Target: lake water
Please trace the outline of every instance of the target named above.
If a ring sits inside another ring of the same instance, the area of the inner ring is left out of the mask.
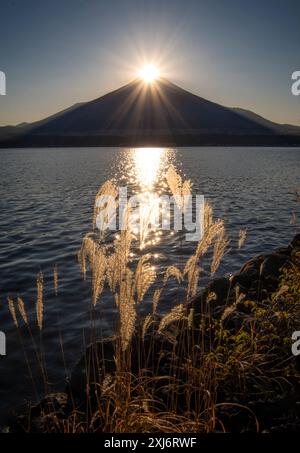
[[[49,377],[53,389],[63,389],[65,377],[83,351],[83,338],[88,338],[90,326],[90,280],[83,281],[76,256],[84,235],[91,230],[93,203],[98,188],[105,180],[114,177],[120,185],[128,184],[135,189],[141,184],[159,183],[165,170],[172,164],[183,175],[193,181],[193,193],[202,194],[214,207],[214,216],[224,218],[231,243],[218,271],[220,275],[236,272],[246,260],[254,256],[288,244],[297,229],[291,222],[292,211],[300,215],[293,190],[300,187],[300,148],[199,148],[180,148],[176,150],[131,150],[112,148],[36,149],[18,149],[0,150],[0,330],[7,334],[7,355],[0,357],[0,422],[4,420],[7,410],[33,396],[23,352],[18,335],[8,311],[6,300],[8,296],[23,298],[31,318],[33,335],[38,343],[39,337],[35,324],[36,276],[41,269],[45,277],[43,343]],[[156,265],[158,271],[170,263],[177,265],[192,253],[194,244],[182,241],[182,235],[165,236],[154,245],[147,248],[157,254]],[[99,319],[98,336],[111,334],[115,319],[115,306],[110,297],[104,294],[98,305]],[[23,331],[23,344],[36,377],[38,373],[32,339]],[[170,289],[162,304],[162,308],[175,304],[179,294]],[[240,229],[248,229],[244,248],[238,251],[237,240]],[[56,297],[53,287],[53,269],[56,264],[59,272],[59,292]],[[65,371],[61,352],[60,337],[62,341],[67,367]]]

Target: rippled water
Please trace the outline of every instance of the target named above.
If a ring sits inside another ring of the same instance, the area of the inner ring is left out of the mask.
[[[0,420],[10,407],[22,404],[26,398],[32,398],[32,386],[29,381],[24,352],[8,311],[6,301],[7,296],[23,297],[32,321],[32,332],[36,345],[40,340],[35,324],[36,274],[42,269],[45,282],[45,316],[42,342],[52,389],[63,389],[65,376],[79,357],[90,330],[90,280],[83,281],[76,258],[83,236],[91,229],[93,201],[99,185],[112,176],[122,184],[129,183],[133,190],[143,184],[147,186],[157,179],[156,184],[162,182],[163,171],[171,164],[194,183],[193,191],[203,195],[213,204],[215,216],[224,218],[231,241],[231,248],[224,258],[218,272],[224,274],[236,272],[248,258],[288,243],[297,228],[290,222],[292,211],[300,214],[293,192],[296,187],[300,188],[300,149],[234,148],[185,148],[158,151],[144,150],[128,150],[112,148],[76,148],[72,149],[32,149],[0,150],[0,329],[7,335],[7,355],[0,358]],[[168,236],[149,248],[157,254],[156,265],[158,270],[170,263],[180,264],[193,252],[193,243],[185,243],[178,235]],[[99,336],[111,333],[115,322],[115,310],[113,302],[109,296],[104,295],[98,307],[97,332]],[[23,344],[35,377],[39,373],[32,340],[26,333],[22,332]],[[162,302],[162,308],[177,302],[178,291],[170,288],[169,294]],[[247,227],[247,238],[243,250],[237,250],[238,231]],[[56,264],[59,272],[59,295],[55,296],[53,286],[53,269]],[[62,358],[62,343],[67,370]],[[40,388],[40,380],[36,379],[36,386]]]

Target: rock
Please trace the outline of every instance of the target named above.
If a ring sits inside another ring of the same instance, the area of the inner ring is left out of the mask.
[[[297,234],[293,239],[290,244],[290,247],[293,248],[299,247],[300,249],[300,234]]]
[[[211,300],[210,304],[213,310],[213,314],[217,316],[221,313],[218,308],[235,301],[235,289],[238,284],[240,293],[245,293],[245,299],[256,301],[266,299],[278,288],[278,279],[281,274],[283,268],[290,260],[292,255],[296,263],[300,261],[300,235],[297,235],[288,247],[283,247],[278,249],[273,253],[266,255],[260,255],[251,259],[243,265],[239,272],[234,275],[231,280],[224,278],[218,278],[209,283],[206,289],[198,296],[197,295],[192,304],[195,309],[196,314],[201,313],[201,304],[205,303],[209,293],[216,293],[216,300]]]
[[[207,288],[207,293],[215,293],[216,295],[216,299],[214,303],[214,305],[218,305],[219,301],[222,305],[225,299],[226,300],[229,293],[230,288],[231,284],[230,280],[224,277],[216,279],[209,284]]]
[[[104,339],[91,344],[87,348],[84,354],[74,368],[71,377],[67,390],[72,397],[81,401],[85,401],[86,397],[87,386],[92,382],[96,382],[102,376],[106,373],[113,373],[115,370],[115,363],[114,359],[115,351],[115,337]]]
[[[18,414],[10,423],[9,427],[11,432],[22,432],[30,430],[30,432],[42,432],[47,419],[53,417],[55,414],[58,418],[64,416],[68,401],[68,395],[63,392],[59,392],[55,393],[51,393],[47,395],[36,405],[23,407]]]
[[[229,294],[231,285],[231,281],[224,277],[222,278],[218,278],[209,283],[207,287],[200,296],[194,299],[193,304],[194,308],[199,308],[199,302],[203,301],[205,303],[210,293],[214,293],[215,297],[211,299],[210,304],[214,307],[221,306],[225,304]]]
[[[256,257],[251,259],[245,263],[242,267],[239,272],[239,274],[242,274],[246,272],[248,273],[255,274],[259,274],[261,264],[263,261],[265,257],[264,255],[260,255]]]
[[[261,277],[267,279],[269,278],[274,279],[278,279],[281,273],[281,271],[283,267],[289,261],[289,257],[290,256],[276,253],[274,254],[267,255],[261,265],[260,269],[260,273]]]
[[[256,281],[259,275],[255,272],[249,271],[245,271],[245,272],[234,275],[232,279],[232,285],[234,286],[238,285],[241,289],[244,292],[249,290],[253,283],[253,281]]]
[[[277,254],[290,256],[291,254],[292,248],[290,245],[287,247],[282,247],[275,250],[276,255]]]
[[[222,315],[223,322],[223,326],[228,330],[233,331],[239,331],[242,326],[247,318],[247,314],[244,312],[239,311],[237,308],[233,309],[231,305],[231,307],[226,307]]]
[[[67,394],[62,392],[58,392],[60,393],[52,393],[47,395],[41,400],[39,404],[32,406],[30,412],[32,417],[38,416],[42,412],[48,413],[51,412],[55,412],[66,409],[65,408],[67,403]]]

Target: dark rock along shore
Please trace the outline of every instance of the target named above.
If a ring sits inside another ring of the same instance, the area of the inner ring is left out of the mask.
[[[234,274],[231,278],[217,278],[210,282],[202,294],[194,300],[193,304],[196,309],[202,299],[207,297],[210,292],[215,293],[216,297],[212,302],[212,308],[215,313],[218,312],[218,307],[224,308],[225,305],[229,305],[235,297],[236,286],[244,294],[246,299],[256,301],[260,301],[268,298],[277,289],[282,268],[289,263],[296,261],[297,254],[300,250],[300,234],[297,234],[291,242],[286,248],[281,248],[277,249],[272,253],[264,255],[260,255],[251,259],[244,264],[238,273]]]

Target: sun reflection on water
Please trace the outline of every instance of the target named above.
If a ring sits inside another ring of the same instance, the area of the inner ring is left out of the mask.
[[[140,249],[156,246],[161,240],[162,232],[159,225],[159,218],[164,207],[159,201],[159,197],[163,194],[167,193],[166,173],[170,165],[174,163],[175,159],[175,150],[167,148],[133,148],[125,151],[122,174],[124,178],[129,185],[132,192],[138,201],[138,207],[136,207],[131,215],[134,224],[132,228],[133,233],[139,236]]]
[[[132,156],[136,172],[136,176],[139,183],[142,188],[152,189],[162,171],[163,164],[166,159],[167,150],[163,148],[137,148],[132,150],[133,154]]]

